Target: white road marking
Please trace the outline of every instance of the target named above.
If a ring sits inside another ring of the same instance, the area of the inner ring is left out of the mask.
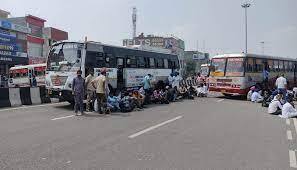
[[[68,118],[74,117],[74,115],[71,115],[67,116],[61,117],[50,119],[53,120],[58,120]]]
[[[289,155],[290,163],[290,167],[295,168],[297,168],[296,157],[295,151],[291,150],[289,150]]]
[[[287,130],[287,136],[288,140],[292,140],[293,138],[292,139],[292,134],[291,130]]]
[[[297,133],[297,119],[295,118],[293,118],[293,120],[295,128],[295,132]]]
[[[221,102],[225,100],[226,99],[219,99],[221,100],[217,100],[217,102]]]
[[[70,161],[65,162],[68,164],[72,162]]]
[[[290,119],[286,119],[286,124],[289,125],[290,125]]]
[[[16,110],[27,109],[39,107],[53,106],[58,105],[62,105],[66,103],[67,102],[61,102],[63,103],[58,103],[44,104],[40,105],[28,106],[22,106],[14,108],[2,109],[1,108],[0,112],[9,111]]]
[[[141,135],[157,128],[165,125],[172,122],[182,118],[184,116],[178,116],[174,118],[161,123],[154,126],[152,126],[148,128],[134,134],[129,136],[130,139],[131,137],[131,139]]]

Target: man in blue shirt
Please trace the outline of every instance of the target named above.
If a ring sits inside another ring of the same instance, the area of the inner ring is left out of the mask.
[[[153,75],[149,74],[145,76],[143,80],[143,86],[145,93],[145,102],[147,105],[150,101],[149,100],[151,93],[150,91],[151,87],[151,80],[152,76]]]
[[[79,70],[77,72],[77,77],[74,78],[72,84],[72,93],[74,96],[75,101],[74,110],[76,114],[77,117],[78,115],[77,113],[79,108],[80,111],[82,116],[84,114],[83,99],[84,99],[85,87],[85,81],[82,77],[82,72],[83,71]]]

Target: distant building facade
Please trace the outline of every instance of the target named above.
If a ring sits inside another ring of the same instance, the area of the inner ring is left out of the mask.
[[[9,68],[14,66],[17,65],[25,65],[29,63],[28,56],[27,39],[27,35],[31,33],[31,29],[27,26],[22,25],[14,23],[8,20],[8,17],[10,13],[2,10],[0,10],[0,74],[3,75],[7,75],[8,73]]]
[[[204,64],[208,64],[210,62],[209,53],[204,53],[196,51],[185,51],[185,60],[188,61],[195,61],[196,63],[196,67],[195,71],[198,72],[200,72],[201,68],[201,65]]]
[[[13,62],[5,67],[6,71],[12,66],[17,65],[34,64],[45,63],[51,43],[62,40],[68,40],[68,32],[55,28],[49,27],[45,27],[46,20],[32,15],[28,15],[23,17],[9,17],[10,13],[6,11],[0,10],[0,43],[6,40],[7,42],[18,47],[13,49],[16,51],[11,54],[23,57],[21,62],[20,58],[12,58]],[[9,60],[11,59],[5,58],[1,58],[4,60]],[[26,62],[22,62],[25,58],[26,58]],[[0,66],[2,71],[4,66]],[[4,57],[2,54],[0,57]]]
[[[178,55],[179,61],[181,67],[181,71],[183,70],[185,62],[184,61],[184,55],[185,45],[184,41],[176,37],[171,36],[169,37],[165,37],[150,35],[144,36],[143,32],[142,34],[139,35],[139,36],[132,39],[124,39],[123,42],[123,46],[127,46],[126,47],[138,45],[143,46],[151,46],[151,47],[167,49],[171,51],[171,53]]]

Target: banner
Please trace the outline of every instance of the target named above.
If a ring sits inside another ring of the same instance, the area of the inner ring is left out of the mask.
[[[0,32],[0,43],[8,43],[12,44],[16,43],[16,37],[10,35],[4,34]]]
[[[16,44],[12,44],[2,43],[0,41],[0,50],[13,51],[18,51],[18,48]]]

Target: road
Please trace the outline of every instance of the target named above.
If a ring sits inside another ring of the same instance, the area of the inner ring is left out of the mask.
[[[172,103],[168,105],[154,105],[144,110],[130,113],[118,113],[107,116],[101,116],[94,113],[84,116],[75,117],[68,104],[64,103],[0,110],[0,169],[110,169],[283,169],[289,169],[296,166],[295,150],[297,149],[296,140],[296,129],[297,121],[293,119],[288,120],[266,114],[266,108],[262,108],[259,104],[255,104],[240,100],[209,97],[211,98],[199,98]]]

